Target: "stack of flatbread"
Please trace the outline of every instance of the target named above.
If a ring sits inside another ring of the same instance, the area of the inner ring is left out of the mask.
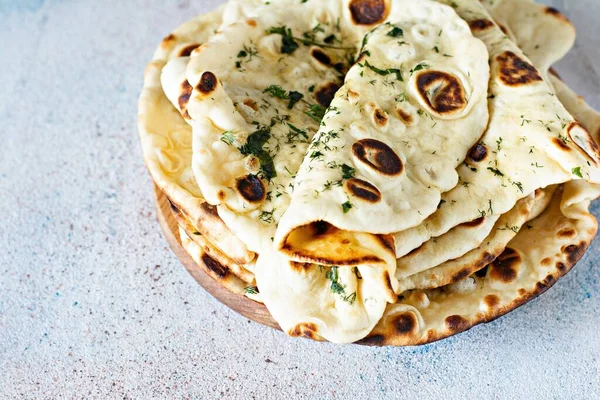
[[[597,231],[597,222],[587,209],[600,194],[600,156],[596,142],[600,133],[600,116],[572,91],[549,68],[573,47],[576,29],[560,11],[526,0],[231,0],[217,10],[188,21],[164,38],[147,68],[139,106],[139,126],[146,164],[156,185],[170,199],[184,248],[204,271],[230,291],[264,304],[286,334],[340,343],[357,342],[384,345],[414,345],[439,340],[505,314],[548,289],[581,258]]]

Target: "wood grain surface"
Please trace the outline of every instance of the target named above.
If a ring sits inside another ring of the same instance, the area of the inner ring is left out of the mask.
[[[244,296],[233,293],[226,289],[204,272],[184,249],[181,242],[178,225],[172,213],[170,203],[168,199],[161,190],[155,186],[154,191],[156,202],[158,220],[164,232],[164,234],[171,248],[186,269],[199,284],[208,292],[222,303],[233,310],[249,319],[259,323],[276,329],[280,329],[279,325],[271,316],[269,312],[265,306],[250,299]]]

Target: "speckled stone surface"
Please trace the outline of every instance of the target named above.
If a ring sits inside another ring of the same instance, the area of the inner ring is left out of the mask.
[[[142,70],[160,39],[183,20],[216,6],[220,1],[184,0],[0,0],[0,300],[0,398],[158,398],[407,398],[598,398],[600,394],[600,277],[598,240],[574,271],[543,296],[499,320],[445,341],[418,348],[372,348],[314,343],[307,340],[290,338],[236,315],[202,290],[168,249],[157,222],[152,197],[152,185],[143,164],[136,126],[136,104],[142,81]],[[578,46],[558,68],[563,78],[600,108],[599,0],[555,1],[580,29]]]

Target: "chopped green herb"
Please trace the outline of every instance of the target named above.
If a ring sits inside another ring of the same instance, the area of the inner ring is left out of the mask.
[[[561,134],[559,134],[559,139],[564,142],[562,143],[568,144],[570,141],[568,137],[564,136]]]
[[[307,115],[317,122],[319,122],[320,123],[324,116],[326,111],[326,109],[322,106],[318,104],[314,104],[309,106],[309,109],[304,113]]]
[[[521,193],[523,193],[524,192],[523,187],[521,182],[512,182],[512,185],[516,186]]]
[[[239,147],[239,151],[244,155],[254,155],[259,159],[262,173],[266,179],[270,180],[277,175],[272,157],[263,147],[271,137],[270,129],[266,128],[261,128],[248,136],[247,141],[243,146]]]
[[[356,298],[356,291],[349,295],[346,295],[346,286],[344,286],[339,282],[338,267],[333,267],[328,271],[326,273],[326,279],[330,280],[331,282],[330,288],[331,292],[335,294],[340,295],[343,300],[351,305],[355,302]]]
[[[400,95],[396,96],[395,101],[399,102],[403,102],[408,100],[407,93],[406,95],[406,90],[399,94]]]
[[[420,63],[410,70],[410,74],[412,75],[415,72],[426,69],[429,69],[430,67],[427,63],[423,62]]]
[[[272,27],[267,30],[267,33],[272,34],[278,34],[282,36],[282,40],[281,53],[286,54],[292,54],[299,46],[294,38],[291,30],[285,26],[279,27]]]
[[[354,177],[355,175],[356,170],[346,164],[342,164],[341,166],[342,174],[342,179],[350,179]]]
[[[258,288],[254,286],[248,286],[250,287],[245,287],[245,293],[253,295],[257,295],[259,292],[258,293]]]
[[[290,98],[288,94],[281,86],[275,85],[271,85],[262,91],[264,92],[262,93],[267,93],[274,97],[282,99],[288,99]]]
[[[287,136],[288,143],[301,142],[302,142],[309,139],[309,138],[306,132],[298,128],[290,123],[288,123],[290,130]]]
[[[487,169],[492,172],[494,173],[494,175],[503,177],[506,175],[499,170],[495,168],[489,167]]]
[[[404,81],[401,70],[396,68],[392,68],[386,69],[384,70],[371,65],[368,61],[365,60],[364,66],[368,68],[374,72],[380,75],[385,76],[392,74],[395,74],[397,79],[402,82]]]
[[[387,34],[387,36],[393,37],[395,38],[404,36],[403,35],[403,31],[401,28],[394,26]]]
[[[313,159],[319,159],[325,155],[322,152],[318,151],[314,151],[310,154],[310,158]]]
[[[296,91],[290,91],[289,94],[289,98],[290,100],[288,105],[288,109],[292,109],[296,103],[297,103],[305,96],[301,93]]]
[[[327,48],[346,50],[356,50],[352,47],[335,46],[328,43],[319,43],[315,38],[315,32],[323,32],[323,29],[318,26],[313,28],[312,32],[305,32],[302,37],[298,37],[294,36],[291,30],[284,25],[280,27],[272,27],[267,30],[267,34],[278,34],[282,36],[282,41],[281,52],[284,54],[292,54],[299,46],[298,41],[306,46],[312,45]],[[331,40],[329,35],[326,39]]]
[[[344,213],[348,213],[351,208],[352,208],[352,204],[348,201],[342,204],[342,208]]]
[[[221,138],[220,140],[225,143],[229,145],[231,145],[234,143],[235,139],[232,132],[231,131],[227,131],[222,133]]]
[[[263,210],[259,216],[259,218],[260,220],[265,223],[270,224],[274,222],[274,218],[273,215],[275,210],[274,209],[269,212]]]
[[[581,178],[583,178],[582,172],[581,171],[581,167],[577,167],[572,169],[572,174],[577,176]]]

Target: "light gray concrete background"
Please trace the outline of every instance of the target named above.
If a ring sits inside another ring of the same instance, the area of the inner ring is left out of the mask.
[[[160,39],[179,23],[218,4],[219,0],[0,0],[0,398],[7,398],[199,398],[448,398],[600,398],[600,296],[599,241],[595,243],[576,269],[543,296],[500,320],[442,342],[418,348],[373,348],[334,345],[287,338],[283,334],[248,321],[220,304],[198,286],[169,250],[156,221],[151,182],[143,164],[136,128],[136,102],[142,83],[142,70]],[[579,27],[578,47],[557,68],[564,78],[596,107],[600,107],[599,0],[555,1]]]

